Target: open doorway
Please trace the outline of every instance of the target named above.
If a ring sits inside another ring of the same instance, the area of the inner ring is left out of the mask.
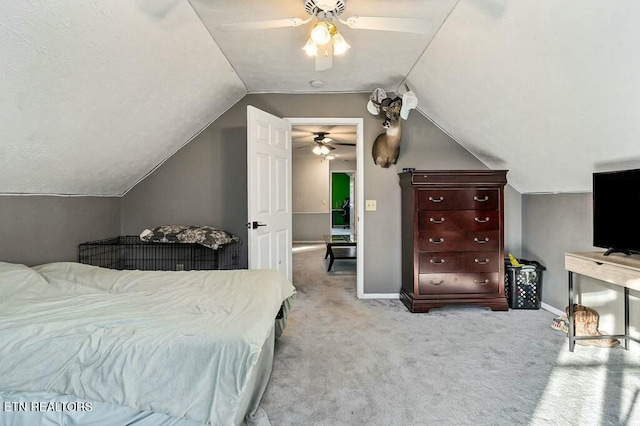
[[[331,206],[332,208],[330,232],[333,235],[352,235],[357,234],[355,221],[357,204],[355,201],[355,178],[356,170],[340,170],[330,169],[330,192]]]
[[[293,174],[292,181],[294,205],[293,214],[293,224],[294,240],[324,244],[324,236],[333,234],[333,215],[340,215],[343,220],[341,224],[342,234],[346,228],[356,243],[355,249],[356,277],[356,293],[358,298],[363,298],[364,278],[363,252],[364,248],[364,224],[362,212],[363,201],[363,161],[364,157],[363,136],[363,118],[295,118],[285,117],[292,125]],[[333,172],[345,174],[349,177],[349,199],[344,206],[346,196],[342,195],[342,200],[338,201],[332,199],[331,183]],[[303,173],[296,164],[309,164]],[[303,134],[309,137],[305,139],[295,137]]]

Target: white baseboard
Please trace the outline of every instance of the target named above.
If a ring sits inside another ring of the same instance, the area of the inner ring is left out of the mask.
[[[400,299],[399,293],[366,293],[362,295],[362,299]],[[563,311],[556,308],[543,302],[541,304],[541,308],[559,316],[566,315]]]
[[[399,293],[366,293],[362,295],[362,299],[398,299],[400,298]]]
[[[565,312],[543,302],[541,304],[542,309],[546,310],[560,316],[566,315]]]

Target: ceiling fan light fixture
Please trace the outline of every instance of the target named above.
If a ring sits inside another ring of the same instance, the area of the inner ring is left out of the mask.
[[[325,156],[325,159],[328,160],[333,160],[337,157],[335,156],[337,155],[329,154]]]
[[[335,25],[328,21],[320,20],[315,25],[311,32],[311,38],[316,45],[324,45],[331,41],[332,36],[336,29]]]
[[[312,151],[314,154],[319,155],[327,155],[330,151],[330,150],[327,146],[319,144],[313,148]]]
[[[303,48],[307,54],[307,55],[311,56],[315,56],[317,53],[317,46],[315,42],[313,41],[311,37],[310,37]]]
[[[340,55],[344,53],[348,50],[349,50],[351,46],[347,43],[343,36],[338,32],[336,32],[336,33],[333,37],[333,53],[337,55]]]

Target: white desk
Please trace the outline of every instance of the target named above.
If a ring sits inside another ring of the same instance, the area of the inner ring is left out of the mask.
[[[576,340],[585,340],[618,338],[625,340],[625,349],[629,349],[629,339],[639,343],[639,340],[629,335],[629,288],[640,292],[640,256],[629,256],[617,253],[605,256],[600,252],[574,252],[565,254],[565,268],[568,272],[569,310],[568,320],[569,324],[569,350],[573,352]],[[624,302],[625,328],[624,335],[590,336],[575,336],[573,314],[574,293],[573,288],[573,274],[577,274],[587,276],[623,287],[624,291]]]

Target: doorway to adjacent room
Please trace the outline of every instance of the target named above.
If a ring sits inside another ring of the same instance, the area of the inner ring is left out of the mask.
[[[363,274],[364,224],[362,212],[363,201],[363,160],[364,156],[363,139],[363,118],[292,118],[286,117],[292,123],[292,136],[293,166],[292,181],[294,250],[305,250],[306,243],[322,247],[319,260],[329,264],[329,256],[325,256],[324,247],[327,235],[343,235],[357,241],[357,245],[351,248],[355,255],[341,257],[336,250],[335,262],[329,273],[336,274],[355,266],[357,297],[362,298],[364,293]],[[326,144],[328,149],[320,150]],[[336,186],[334,190],[334,176]]]

